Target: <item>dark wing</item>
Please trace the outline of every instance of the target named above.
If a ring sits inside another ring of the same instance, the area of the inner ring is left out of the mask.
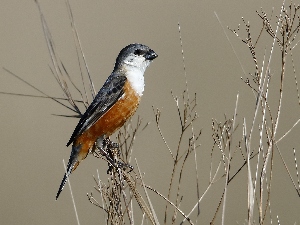
[[[124,93],[123,89],[126,79],[126,77],[122,75],[116,75],[112,74],[106,81],[103,86],[95,97],[93,101],[81,118],[74,131],[67,145],[68,146],[80,135],[85,131],[95,124],[95,122],[105,114]]]

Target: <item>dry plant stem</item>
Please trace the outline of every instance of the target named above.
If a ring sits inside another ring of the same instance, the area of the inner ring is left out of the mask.
[[[77,33],[76,30],[74,20],[69,1],[65,1],[65,2],[67,6],[69,17],[70,20],[73,33],[74,41],[75,39],[76,49],[76,53],[78,64],[80,65],[79,53],[78,52],[78,47],[80,46],[81,48],[80,42],[79,42],[79,46],[77,44],[78,43],[75,38],[76,38]],[[83,89],[85,100],[88,104],[89,101],[86,89],[82,71],[81,66],[80,66],[79,67],[80,73]],[[91,92],[93,96],[93,98],[95,97],[94,94],[95,96],[94,92]],[[83,95],[81,95],[81,96],[83,100]],[[87,105],[86,106],[87,108]]]
[[[120,168],[112,168],[110,172],[110,177],[109,181],[110,185],[110,189],[104,190],[106,189],[100,189],[98,190],[104,192],[106,206],[105,206],[107,214],[107,223],[110,224],[124,224],[125,222],[125,214],[129,215],[131,208],[130,210],[130,208],[127,203],[126,193],[124,191],[125,185],[124,187],[123,178]],[[128,216],[129,221],[132,221],[131,220],[130,216]],[[122,201],[124,204],[123,206]]]
[[[274,162],[274,143],[281,156],[279,148],[276,144],[280,141],[299,123],[300,119],[280,138],[276,142],[276,134],[278,130],[279,122],[281,111],[283,95],[283,89],[286,65],[286,58],[288,51],[292,49],[291,44],[294,41],[299,30],[300,23],[296,25],[295,29],[292,28],[296,17],[296,12],[299,8],[299,6],[295,7],[295,14],[292,16],[290,4],[290,15],[287,14],[284,8],[284,0],[283,3],[277,25],[276,32],[274,32],[270,24],[270,21],[267,19],[266,14],[260,15],[264,22],[264,26],[273,39],[273,43],[271,49],[270,56],[267,64],[266,73],[263,77],[264,66],[262,66],[260,80],[258,83],[259,88],[255,112],[252,127],[248,139],[248,143],[251,144],[251,135],[253,131],[256,116],[258,112],[259,105],[261,105],[262,115],[262,120],[259,127],[259,146],[258,159],[256,167],[256,176],[254,184],[254,188],[256,188],[256,182],[258,178],[258,166],[262,155],[263,159],[262,168],[260,175],[260,182],[259,189],[260,193],[259,206],[259,221],[261,224],[265,222],[266,213],[270,205],[271,187]],[[268,102],[268,93],[270,81],[270,65],[274,48],[276,42],[281,49],[281,69],[279,93],[279,101],[275,119],[273,120],[271,111]],[[255,55],[254,47],[251,42],[250,30],[248,24],[245,23],[248,36],[248,40],[243,42],[248,44],[256,66],[257,73],[258,75],[257,62]],[[265,129],[268,146],[266,153],[263,150],[263,132]],[[268,129],[266,118],[266,108],[268,111],[272,124],[271,129]],[[266,185],[267,191],[266,206],[263,208],[264,189],[264,185]],[[282,156],[281,158],[290,177],[292,177]],[[277,38],[277,34],[280,29],[282,40]],[[297,79],[295,78],[298,96],[299,96],[298,90]],[[293,62],[294,74],[295,74],[294,62]],[[246,149],[250,150],[250,144]],[[252,90],[254,88],[248,83]],[[269,175],[267,176],[267,170],[269,171]],[[292,178],[293,185],[296,186]],[[238,36],[238,35],[234,30],[233,32]],[[266,85],[265,92],[264,89],[265,83]],[[259,38],[258,38],[255,44],[256,45]],[[286,14],[282,16],[283,12]],[[261,36],[262,30],[259,36]],[[297,45],[299,41],[295,44]],[[249,164],[248,167],[250,169]]]
[[[251,171],[250,162],[250,158],[251,152],[249,151],[247,153],[247,161],[248,181],[247,179],[248,185],[247,184],[248,188],[248,225],[252,225],[252,224],[254,220],[253,215],[254,207],[254,203],[255,199],[254,198],[255,194],[253,185],[252,180]],[[245,121],[244,124],[246,124]],[[246,126],[245,129],[246,131]],[[249,150],[251,149],[247,149]]]
[[[292,7],[291,4],[289,8],[290,12],[290,15],[284,17],[280,17],[282,26],[282,35],[283,39],[282,43],[282,64],[283,70],[282,68],[281,82],[281,86],[283,86],[284,73],[285,67],[285,62],[288,51],[290,51],[292,60],[293,71],[295,75],[295,80],[297,92],[298,102],[299,100],[299,94],[298,85],[297,81],[295,68],[292,51],[294,47],[298,44],[299,40],[292,48],[291,44],[295,41],[296,36],[299,32],[300,23],[298,20],[298,25],[297,23],[295,30],[293,27],[297,12],[300,8],[298,4],[298,7],[294,6],[294,13],[292,17],[291,15],[292,11]],[[282,140],[285,136],[289,134],[292,129],[297,125],[300,120],[300,118],[284,135],[275,142],[276,146],[282,160],[287,171],[294,186],[296,190],[298,195],[299,195],[299,191],[294,182],[286,164],[285,161],[282,156],[278,146],[277,143]],[[299,21],[299,16],[297,16],[297,17]],[[284,12],[285,12],[286,15],[286,9]],[[296,169],[297,173],[299,172]],[[281,92],[282,94],[282,90],[280,90]],[[283,87],[280,88],[283,89]],[[291,36],[294,35],[293,37]]]
[[[292,130],[300,121],[300,119],[298,119],[288,131],[286,131],[284,135],[278,139],[275,143],[277,144],[285,137],[289,134]]]
[[[283,84],[285,68],[285,60],[286,52],[284,41],[285,43],[285,29],[283,29],[284,34],[282,35],[283,39],[283,43],[282,45],[283,49],[281,50],[282,52],[282,60],[281,73],[280,92],[279,103],[278,107],[276,121],[275,119],[274,133],[273,137],[275,141],[275,138],[278,125],[282,102],[283,88]],[[279,19],[278,19],[277,24],[275,36],[274,36],[272,48],[268,64],[267,69],[268,72],[269,70],[270,64],[275,42],[277,39],[277,35],[280,25],[283,21],[282,21]],[[281,19],[284,8],[285,0],[283,0],[283,4],[282,5],[280,14],[279,18]]]
[[[277,144],[280,141],[289,134],[294,127],[300,122],[299,118],[290,129],[281,137],[276,142],[276,136],[278,129],[282,108],[284,81],[285,76],[287,55],[299,42],[292,46],[292,42],[296,41],[296,36],[299,32],[300,25],[298,12],[300,6],[294,6],[294,12],[292,12],[292,4],[289,5],[289,11],[284,7],[285,1],[283,1],[280,13],[278,17],[275,33],[272,27],[270,21],[267,17],[267,13],[258,14],[263,21],[263,27],[254,45],[252,44],[252,40],[250,32],[250,25],[243,20],[248,35],[245,40],[241,39],[235,30],[230,30],[248,46],[256,68],[255,76],[251,75],[255,84],[259,87],[256,90],[249,82],[248,77],[244,82],[257,94],[256,99],[255,110],[250,131],[247,135],[244,135],[245,143],[245,147],[247,154],[247,160],[241,168],[232,177],[228,182],[236,175],[245,164],[247,164],[248,170],[248,224],[253,224],[254,197],[256,192],[257,182],[259,179],[259,199],[257,200],[259,213],[259,224],[265,224],[268,210],[271,213],[270,203],[272,186],[272,181],[274,165],[274,147],[277,148],[284,165],[297,192],[299,192]],[[275,46],[277,42],[281,51],[281,67],[279,93],[277,109],[275,119],[273,119],[271,108],[268,102],[268,97],[270,81],[270,67]],[[265,58],[260,73],[258,66],[255,49],[264,29],[272,37],[273,41],[271,48],[269,57],[265,67]],[[259,130],[259,149],[257,155],[258,156],[256,165],[254,185],[252,184],[250,160],[253,155],[251,151],[252,134],[257,123],[258,109],[261,109],[262,120],[258,122]],[[295,80],[297,91],[297,95],[300,103],[297,79],[295,75]],[[265,151],[263,144],[266,140],[267,148]],[[292,57],[293,70],[295,74],[295,69],[294,62]],[[271,120],[271,126],[268,126],[268,120]],[[244,124],[244,133],[246,133],[245,122]],[[280,31],[280,37],[277,36],[278,31]],[[223,146],[219,144],[220,151]],[[261,166],[260,174],[258,171]],[[225,151],[221,151],[223,155]]]
[[[222,162],[224,169],[224,173],[221,177],[225,176],[224,187],[221,199],[215,213],[211,223],[214,223],[214,221],[220,209],[222,208],[222,214],[221,216],[224,224],[225,216],[224,208],[226,205],[226,201],[224,199],[228,184],[229,177],[232,158],[235,152],[232,152],[232,136],[235,129],[233,128],[233,124],[235,124],[232,119],[226,119],[226,117],[225,118],[225,122],[223,123],[218,123],[217,121],[213,121],[212,125],[213,135],[214,144],[220,152],[221,153],[221,157],[220,161]],[[235,112],[236,114],[236,109]],[[234,118],[235,120],[235,115]]]
[[[171,178],[168,191],[167,199],[170,199],[172,186],[173,185],[173,181],[175,177],[175,173],[177,166],[178,161],[177,160],[178,156],[178,152],[180,148],[180,144],[183,136],[183,134],[182,132],[179,138],[179,143],[177,148],[177,152],[173,163],[173,167],[172,171]],[[167,218],[168,204],[166,204],[165,213],[164,222],[166,225],[167,221]]]
[[[266,98],[260,98],[260,100],[262,111],[262,116],[263,114],[262,121],[260,126],[259,139],[259,147],[257,163],[256,170],[256,175],[254,185],[254,196],[256,192],[256,185],[258,177],[258,170],[260,161],[260,157],[263,156],[263,131],[265,126],[266,108],[267,101],[268,97],[268,93],[270,80],[270,74],[266,74],[264,77],[264,79],[262,87],[260,91],[260,96],[264,95],[265,97]],[[261,193],[262,195],[263,188],[262,184],[262,180],[260,180],[261,184],[260,189],[260,195]],[[265,94],[263,94],[264,92],[263,87],[266,86],[266,89]],[[263,199],[261,194],[260,197],[261,202],[262,203]],[[259,210],[261,213],[262,205],[261,203],[260,206],[260,210]],[[271,139],[269,136],[268,139]],[[268,73],[270,72],[268,71],[267,71]],[[251,222],[253,222],[252,219]],[[262,175],[261,178],[263,177]]]
[[[145,185],[143,179],[141,179],[143,189],[147,198],[148,203],[150,207],[151,213],[152,216],[153,214],[153,218],[154,220],[156,225],[159,225],[159,222],[154,209],[149,196],[147,191],[145,187]],[[140,168],[138,164],[136,159],[135,159],[139,174],[140,178],[141,176],[142,178]]]
[[[267,190],[267,194],[266,205],[265,207],[264,216],[262,221],[262,225],[263,224],[266,218],[267,214],[268,207],[270,206],[271,189],[273,174],[274,158],[274,148],[273,146],[271,157],[269,176],[269,180],[268,184],[266,181]]]
[[[97,181],[95,180],[98,185],[99,183],[98,189],[101,190],[102,190],[100,177],[98,168],[97,171]],[[102,208],[104,209],[104,199],[102,191],[100,191],[101,200],[102,204]],[[107,217],[105,213],[103,213],[104,216],[103,217],[105,222],[107,219]]]
[[[131,180],[129,174],[127,172],[123,171],[123,175],[124,179],[127,183],[130,189],[138,204],[144,213],[145,213],[152,224],[156,224],[155,220],[150,210],[146,205],[145,202],[139,192],[137,191],[136,186]]]
[[[181,183],[182,178],[183,174],[183,169],[185,165],[186,161],[188,157],[191,152],[191,150],[188,150],[183,161],[180,171],[178,184],[177,189],[176,204],[178,207],[179,205],[179,198]],[[176,217],[175,216],[177,211],[174,211],[174,215],[172,220],[172,224],[176,223],[175,222]],[[174,210],[176,210],[175,208]]]
[[[122,193],[123,201],[125,205],[125,212],[122,212],[123,215],[127,214],[129,221],[130,224],[134,224],[133,209],[132,205],[133,201],[133,196],[131,195],[129,195],[129,200],[127,197],[125,190],[125,186],[127,186],[124,181],[124,177],[123,179],[121,168],[118,168],[118,172],[120,175],[123,187],[122,189]]]
[[[0,94],[16,96],[26,97],[39,98],[50,99],[55,101],[56,99],[58,104],[59,103],[65,107],[69,107],[58,101],[59,100],[67,100],[66,98],[60,97],[55,97],[47,96],[45,93],[45,96],[40,95],[24,94],[19,93],[7,92],[0,91]],[[29,85],[33,86],[23,79],[21,81],[26,84]],[[78,103],[83,103],[83,101],[79,100],[73,100]],[[10,71],[8,69],[4,68],[3,69],[12,75]],[[70,108],[68,109],[72,110],[74,109]],[[38,90],[40,89],[36,89],[34,90]],[[35,86],[34,88],[36,88]],[[25,83],[26,82],[28,83]]]
[[[137,122],[135,128],[133,128],[132,124],[132,120],[128,121],[118,133],[117,135],[117,139],[119,144],[120,152],[122,155],[121,159],[127,164],[130,164],[131,160],[131,156],[133,149],[134,142],[137,135],[140,130],[142,123],[142,119],[138,116]],[[142,129],[142,130],[146,128],[149,123],[147,123]]]
[[[25,80],[19,76],[9,70],[5,68],[2,68],[11,75],[18,79],[27,85],[40,93],[45,96],[32,96],[35,97],[41,97],[48,98],[54,101],[70,110],[76,113],[79,113],[76,110],[70,107],[59,101],[57,100],[69,100],[65,98],[58,98],[50,96],[45,93],[41,90],[36,87]],[[20,94],[15,94],[13,93],[11,94],[16,95],[26,96],[28,95]],[[11,93],[6,93],[5,91],[5,94],[9,94]],[[81,103],[81,101],[76,101],[79,102]]]
[[[94,197],[92,193],[91,194],[87,194],[88,199],[90,202],[91,203],[97,207],[98,207],[103,210],[107,213],[109,212],[105,209],[105,207],[100,205],[100,204]],[[101,193],[103,192],[98,191]]]
[[[222,225],[226,224],[225,223],[225,212],[226,206],[227,190],[229,177],[231,162],[232,157],[231,146],[230,148],[232,140],[233,142],[233,137],[232,135],[234,131],[236,119],[239,95],[237,95],[236,103],[234,113],[231,129],[231,130],[228,131],[228,137],[226,146],[224,146],[224,150],[228,147],[227,167],[226,172],[225,179],[224,196],[223,200],[222,217]]]
[[[182,157],[186,156],[182,163],[181,168],[179,172],[180,174],[178,180],[178,186],[176,196],[176,204],[178,207],[179,203],[179,196],[181,180],[181,176],[183,171],[186,159],[191,151],[190,148],[191,147],[190,142],[186,151],[182,154],[180,154],[181,147],[183,139],[183,138],[188,127],[190,127],[192,124],[198,117],[196,113],[195,113],[193,117],[192,114],[196,105],[196,95],[194,100],[189,101],[189,96],[187,101],[185,98],[185,94],[189,95],[188,94],[186,90],[183,93],[183,103],[184,105],[183,114],[181,113],[178,98],[173,95],[173,98],[176,104],[178,115],[180,121],[181,131],[179,138],[178,144],[177,145],[176,154],[174,159],[173,166],[169,188],[167,198],[170,199],[172,187],[174,182],[175,176],[176,171],[179,164],[178,164]],[[166,204],[164,222],[166,225],[167,221],[168,204]],[[176,213],[175,210],[172,219],[172,224],[175,223],[176,217]]]
[[[196,187],[197,195],[197,199],[200,199],[201,198],[200,195],[199,178],[198,172],[198,168],[197,164],[198,166],[197,156],[197,152],[196,150],[192,151],[194,152],[194,159],[195,165],[196,181]],[[197,215],[199,216],[200,214],[200,202],[198,201],[199,203],[197,203]],[[196,149],[197,147],[194,141],[193,145],[193,149]],[[193,133],[193,140],[197,139]],[[199,136],[201,135],[202,131],[200,130]],[[199,146],[200,148],[200,145]]]
[[[230,45],[233,52],[234,52],[236,59],[237,59],[242,70],[244,75],[246,75],[246,73],[240,59],[240,57],[238,57],[237,53],[234,48],[226,32],[225,31],[224,26],[223,26],[219,17],[218,15],[214,10],[214,13],[222,29],[224,34],[226,37],[226,38]],[[234,33],[236,33],[235,31]]]
[[[92,81],[88,67],[84,53],[82,49],[81,43],[79,37],[75,23],[69,0],[66,0],[65,2],[67,6],[69,16],[73,33],[74,37],[74,41],[76,45],[76,51],[78,63],[80,65],[80,58],[79,54],[78,49],[80,49],[80,53],[82,58],[84,62],[85,68],[87,72],[88,78],[89,78],[90,92],[92,96],[92,99],[94,99],[96,92],[94,85]],[[85,94],[86,100],[86,102],[89,102],[85,86],[85,83],[83,77],[81,66],[80,66],[79,66],[81,74],[82,82]]]
[[[187,217],[189,217],[191,214],[197,207],[200,203],[203,198],[206,194],[210,188],[216,181],[216,177],[218,173],[222,162],[220,161],[216,170],[214,174],[213,178],[211,178],[209,184],[206,189],[201,196],[202,197],[199,197],[197,202],[191,210],[186,216]],[[180,223],[182,224],[184,223],[186,219],[185,219]]]
[[[298,187],[295,186],[297,185],[294,185],[299,197],[300,197],[299,191],[300,189],[300,184],[299,175],[297,162],[296,151],[294,147],[293,150],[294,156],[295,166],[296,174]]]
[[[258,168],[260,163],[260,159],[263,153],[263,133],[266,121],[265,119],[266,115],[266,110],[268,95],[269,91],[270,77],[269,71],[268,70],[268,74],[264,76],[262,90],[259,92],[262,93],[264,92],[263,89],[265,82],[266,84],[266,89],[265,94],[261,94],[265,96],[265,98],[261,98],[260,100],[264,100],[265,101],[261,101],[262,115],[263,115],[262,120],[260,127],[259,138],[259,148],[258,153],[257,164],[255,173],[254,190],[254,195],[256,192],[256,185],[258,178],[258,172],[259,168]],[[261,77],[263,77],[262,75],[261,73]],[[270,139],[269,136],[268,138]],[[267,82],[266,80],[267,78]]]
[[[164,143],[169,151],[170,155],[171,155],[173,160],[175,160],[175,159],[171,150],[167,143],[160,127],[159,122],[161,114],[161,111],[159,109],[155,109],[157,110],[155,111],[153,106],[152,106],[155,117],[156,124],[161,137]]]
[[[300,101],[299,88],[298,84],[296,71],[295,66],[294,60],[293,58],[292,49],[290,49],[290,51],[292,62],[294,76],[296,88],[297,93],[298,103],[300,106]]]
[[[259,214],[259,221],[261,224],[264,222],[266,214],[268,203],[270,197],[271,185],[272,173],[273,163],[274,141],[275,139],[278,126],[281,109],[283,92],[283,85],[285,70],[285,58],[286,54],[285,43],[285,31],[283,31],[282,51],[282,58],[281,73],[280,90],[279,103],[276,117],[274,126],[272,130],[272,134],[270,143],[269,144],[266,156],[264,160],[262,169],[261,173],[260,186],[260,193]],[[271,156],[271,160],[270,165],[271,163],[270,174],[270,178],[268,190],[267,204],[265,208],[264,215],[263,214],[263,191],[264,193],[263,185],[266,173],[267,173],[267,167],[269,160],[270,154]],[[270,61],[271,63],[271,58],[275,42],[277,39],[277,35],[280,25],[283,22],[279,19],[278,19],[276,31],[274,36],[272,48],[269,60],[267,70],[265,71],[269,71]],[[284,9],[284,0],[283,3],[279,17],[280,19]]]
[[[41,8],[39,3],[37,0],[35,1],[39,10],[40,16],[41,21],[45,39],[47,44],[48,50],[54,70],[52,69],[51,69],[53,77],[54,77],[56,81],[59,85],[72,108],[74,108],[70,110],[77,112],[76,113],[81,116],[82,115],[79,109],[74,100],[67,84],[67,80],[69,80],[74,88],[79,92],[81,96],[83,96],[81,92],[72,81],[71,77],[68,74],[62,62],[58,59],[54,46],[54,42],[52,38],[51,33],[48,27],[47,23],[41,10]],[[83,102],[85,105],[89,104],[83,101]]]
[[[224,195],[224,191],[225,191],[223,188],[222,196],[221,197],[218,205],[214,215],[210,223],[212,225],[216,224],[215,223],[215,219],[217,218],[217,215],[221,207],[223,201]]]
[[[146,185],[145,187],[159,195],[161,197],[176,209],[185,219],[186,220],[192,225],[193,225],[193,223],[190,218],[186,215],[173,203],[167,198],[155,189],[151,187]]]
[[[68,86],[65,79],[64,79],[61,69],[60,69],[58,60],[56,56],[56,52],[55,52],[53,39],[52,39],[50,31],[47,24],[42,12],[40,6],[37,1],[36,1],[40,14],[42,25],[44,33],[44,37],[45,37],[48,49],[48,51],[50,55],[53,67],[54,67],[54,71],[53,75],[57,82],[60,86],[68,100],[71,105],[75,108],[77,107],[74,101],[73,100],[68,88]]]
[[[291,173],[288,168],[287,164],[284,159],[278,146],[276,142],[275,144],[276,148],[282,161],[287,172],[294,187],[296,191],[298,196],[300,197],[300,190],[299,177],[298,172],[297,161],[295,153],[295,149],[293,149],[294,151],[294,157],[296,169],[297,180],[298,182],[298,188],[292,177]]]
[[[103,185],[99,178],[97,184],[98,188],[96,189],[101,195],[103,206],[100,206],[91,193],[88,197],[91,203],[104,210],[107,216],[106,224],[125,224],[129,221],[129,224],[134,224],[133,209],[133,200],[135,199],[143,213],[144,213],[152,224],[159,224],[153,207],[148,196],[147,197],[149,205],[146,203],[137,188],[137,175],[135,179],[128,173],[124,169],[124,165],[117,162],[124,161],[120,156],[119,151],[116,151],[116,145],[106,138],[103,149],[97,156],[105,160],[109,163],[109,171],[110,177],[108,180],[108,186]],[[126,147],[132,146],[135,139],[134,139],[138,129],[141,125],[141,121],[139,118],[136,128],[133,128],[132,125],[128,124],[121,129],[118,135],[120,143],[119,148],[126,151],[131,152]],[[134,136],[128,134],[133,131]],[[140,179],[142,182],[142,178],[140,174]],[[125,142],[131,143],[126,145]],[[147,206],[150,205],[150,208]]]
[[[135,199],[143,212],[152,224],[159,224],[153,207],[148,196],[147,195],[148,205],[143,199],[137,188],[138,185],[137,178],[133,179],[129,173],[123,170],[124,166],[121,162],[126,162],[132,151],[133,144],[138,131],[141,127],[141,120],[139,117],[135,128],[132,125],[132,121],[126,123],[118,133],[119,149],[118,151],[114,151],[113,147],[116,145],[110,141],[106,144],[104,144],[104,149],[97,155],[108,162],[110,166],[109,170],[111,175],[109,180],[109,186],[107,187],[97,184],[99,190],[96,190],[102,194],[105,204],[103,208],[107,215],[107,224],[125,224],[129,222],[129,224],[134,224],[133,201]],[[99,207],[99,203],[92,199],[90,194],[89,198],[91,202]],[[142,177],[140,174],[140,179],[142,182]],[[129,169],[132,167],[124,167]],[[148,125],[146,124],[143,129]],[[122,166],[122,169],[118,166]],[[147,206],[150,205],[150,208]]]
[[[261,125],[259,128],[259,147],[257,155],[257,161],[255,173],[254,188],[253,192],[256,193],[256,185],[258,178],[258,172],[260,163],[260,159],[262,155],[263,147],[263,137],[266,113],[266,109],[267,103],[269,86],[270,80],[270,76],[269,71],[267,71],[268,75],[264,73],[264,67],[266,54],[266,50],[265,52],[264,57],[262,64],[261,73],[260,72],[258,94],[256,105],[257,109],[260,101],[262,113],[263,116]],[[264,87],[266,86],[265,90],[267,91],[264,94]],[[257,74],[259,74],[259,71],[256,71]],[[258,38],[257,40],[256,44],[258,42]],[[247,156],[250,153],[248,152]],[[255,67],[258,68],[258,67],[259,66]],[[247,150],[250,151],[250,149]]]
[[[195,98],[191,100],[189,92],[187,74],[186,69],[184,52],[183,45],[183,41],[181,33],[181,27],[178,21],[178,29],[181,48],[183,68],[184,72],[185,80],[185,89],[182,95],[184,108],[183,109],[183,116],[181,116],[178,103],[178,99],[173,97],[177,104],[178,113],[182,128],[182,134],[189,128],[190,128],[192,136],[193,137],[189,138],[187,150],[178,158],[176,154],[177,161],[180,161],[183,156],[184,158],[180,171],[178,184],[177,193],[176,205],[179,206],[181,202],[183,196],[182,195],[179,202],[180,185],[182,178],[183,171],[186,161],[188,157],[193,150],[194,154],[194,157],[196,177],[196,185],[197,199],[200,199],[199,186],[198,170],[197,163],[197,155],[196,150],[200,145],[196,146],[196,142],[199,138],[201,134],[201,129],[197,137],[195,134],[193,122],[198,118],[198,116],[195,110],[197,105],[196,96],[195,92]],[[176,217],[176,212],[174,208],[173,223],[175,223]],[[200,213],[200,206],[198,203],[198,216]]]

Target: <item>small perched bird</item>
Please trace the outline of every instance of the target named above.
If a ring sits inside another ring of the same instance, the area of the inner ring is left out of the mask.
[[[57,200],[69,176],[77,167],[82,160],[86,158],[90,150],[95,144],[96,141],[102,140],[112,134],[126,122],[135,112],[138,106],[144,90],[144,73],[146,69],[150,64],[158,55],[146,45],[136,44],[131,44],[122,49],[117,57],[113,71],[81,118],[74,131],[67,145],[68,147],[72,142],[72,149],[66,172],[63,178],[56,196],[56,200]]]

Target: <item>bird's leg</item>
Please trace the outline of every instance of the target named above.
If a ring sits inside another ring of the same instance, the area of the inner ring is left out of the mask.
[[[94,144],[91,150],[90,149],[90,153],[94,155],[95,157],[100,158],[101,156],[102,154],[102,156],[106,155],[106,150],[105,152],[106,145],[103,139],[103,137],[99,137]]]
[[[102,156],[106,158],[110,166],[114,166],[115,167],[117,166],[115,162],[111,157],[109,152],[110,152],[109,144],[110,142],[109,138],[105,138],[105,140],[103,137],[99,137],[94,144],[92,149],[91,152],[95,157],[100,158]]]
[[[124,172],[127,168],[129,170],[126,172],[131,172],[134,168],[132,165],[119,161],[116,163],[118,164],[118,168],[120,168],[124,170]]]
[[[128,172],[131,172],[133,170],[133,166],[131,166],[131,165],[121,161],[124,161],[122,160],[121,160],[119,156],[120,156],[120,152],[119,145],[118,143],[115,143],[111,141],[109,145],[114,149],[113,155],[114,154],[115,156],[115,161],[117,163],[117,167],[124,170],[129,169]],[[120,159],[118,160],[116,160],[116,159]]]
[[[124,170],[128,168],[129,169],[128,172],[131,172],[133,170],[133,166],[132,166],[129,164],[122,162],[119,156],[120,156],[120,152],[119,145],[120,144],[112,142],[109,138],[105,139],[107,140],[108,151],[111,156],[111,158],[113,158],[115,163],[117,164],[117,168],[123,169]],[[108,173],[110,170],[109,168]]]
[[[107,159],[109,168],[108,167],[107,173],[111,172],[113,168],[120,168],[124,170],[128,168],[130,173],[133,169],[133,166],[132,166],[121,161],[119,157],[120,156],[119,145],[119,144],[112,141],[111,141],[109,137],[105,138],[101,137],[99,137],[96,141],[91,152],[92,152],[95,157],[100,158],[98,157],[103,156]]]
[[[113,164],[109,163],[109,167],[107,171],[107,173],[109,173],[111,172],[113,168],[117,168],[118,167],[119,157],[120,156],[119,151],[119,147],[118,143],[115,143],[108,138],[110,137],[108,137],[104,140],[106,143],[107,149],[107,153],[110,159],[112,159],[114,163]]]

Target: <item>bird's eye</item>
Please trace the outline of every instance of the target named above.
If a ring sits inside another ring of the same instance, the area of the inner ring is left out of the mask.
[[[134,52],[135,55],[141,55],[143,53],[141,49],[136,49]]]

